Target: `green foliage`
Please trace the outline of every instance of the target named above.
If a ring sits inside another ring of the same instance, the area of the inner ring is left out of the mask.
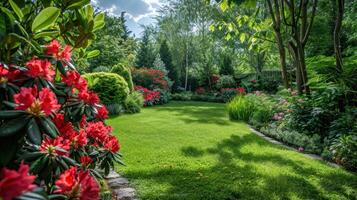
[[[155,57],[155,51],[153,47],[150,36],[152,35],[150,27],[146,27],[143,33],[143,37],[142,37],[137,56],[135,65],[140,68],[141,67],[146,67],[150,68],[154,66],[153,65]]]
[[[102,72],[97,72],[99,73],[89,73],[84,75],[84,79],[85,77],[88,81],[88,83],[89,89],[90,89],[98,93],[99,96],[102,101],[105,105],[118,104],[122,104],[127,97],[129,93],[129,90],[128,85],[124,78],[118,75],[118,74]]]
[[[95,68],[94,67],[93,72],[108,72],[111,70],[107,67],[103,66],[99,66]]]
[[[114,66],[113,66],[111,70],[111,73],[115,73],[121,76],[125,79],[128,84],[128,86],[131,92],[132,90],[133,92],[134,88],[133,83],[132,76],[130,68],[129,68],[122,64],[118,64]]]
[[[216,85],[218,89],[225,88],[235,88],[237,85],[233,77],[234,76],[228,75],[224,75],[220,77]]]
[[[140,92],[134,91],[133,92],[129,94],[127,98],[125,99],[124,104],[124,108],[126,113],[139,113],[144,104],[144,100],[143,96]]]
[[[222,60],[220,64],[220,74],[223,75],[234,75],[234,70],[231,56],[230,56],[226,54],[225,54],[222,56]]]
[[[110,115],[118,115],[124,112],[123,105],[116,103],[112,104],[107,104],[106,107]]]
[[[357,132],[355,132],[350,135],[344,135],[339,138],[335,140],[330,148],[330,150],[332,153],[333,159],[338,163],[344,166],[348,169],[355,170],[357,170]]]
[[[243,95],[238,95],[240,96],[236,96],[232,101],[227,104],[228,114],[230,119],[232,120],[236,120],[249,121],[249,120],[251,116],[254,111],[254,104],[247,98]]]
[[[159,51],[160,57],[164,64],[168,72],[168,78],[175,82],[173,83],[178,83],[179,81],[179,74],[178,70],[172,61],[172,57],[171,52],[168,45],[166,41],[164,41],[160,44],[160,48]]]

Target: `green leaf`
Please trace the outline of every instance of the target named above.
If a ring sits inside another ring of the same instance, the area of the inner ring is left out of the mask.
[[[215,30],[215,25],[213,24],[212,23],[209,27],[209,31],[214,32]]]
[[[33,117],[28,124],[28,128],[27,133],[28,138],[33,144],[37,144],[37,145],[41,144],[42,139],[40,130],[35,119]]]
[[[26,112],[21,110],[9,110],[5,111],[0,111],[0,119],[12,119],[17,118],[26,114]]]
[[[72,4],[67,7],[69,9],[77,9],[82,7],[90,3],[90,0],[82,0],[77,2],[76,2]]]
[[[39,118],[39,120],[43,129],[45,130],[43,131],[51,137],[54,138],[57,136],[57,129],[52,126],[47,120],[47,118]]]
[[[32,32],[35,33],[48,27],[53,25],[60,14],[60,9],[59,9],[55,7],[49,7],[44,9],[37,15],[32,24]]]
[[[246,35],[243,33],[241,33],[240,36],[240,42],[243,43],[244,43],[245,39],[246,39]]]
[[[100,52],[99,50],[92,50],[94,51],[87,52],[87,56],[85,57],[89,58],[92,58],[97,56],[101,53]]]
[[[0,127],[0,137],[4,137],[13,135],[20,131],[26,126],[29,121],[29,118],[27,117],[21,117],[7,121],[3,124]]]
[[[94,19],[94,22],[93,31],[103,28],[105,24],[104,19],[105,16],[104,13],[99,13],[101,14],[96,15]]]
[[[0,10],[7,15],[11,22],[12,24],[15,20],[15,17],[14,16],[10,10],[4,7],[0,7]]]
[[[21,10],[17,5],[16,3],[11,0],[9,0],[9,2],[12,8],[20,20],[21,22],[24,16]]]
[[[59,36],[59,31],[42,31],[44,32],[39,32],[34,35],[34,39],[37,39],[45,37],[49,37],[53,38],[57,36],[58,34]]]
[[[227,10],[229,7],[228,0],[223,0],[220,5],[220,7],[223,12]]]

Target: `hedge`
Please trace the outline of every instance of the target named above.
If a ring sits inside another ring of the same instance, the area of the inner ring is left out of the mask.
[[[132,76],[131,72],[129,68],[124,66],[123,64],[118,64],[114,66],[113,66],[111,70],[111,73],[115,73],[121,76],[125,79],[128,84],[128,86],[130,90],[131,91],[135,90],[134,89],[133,83]]]

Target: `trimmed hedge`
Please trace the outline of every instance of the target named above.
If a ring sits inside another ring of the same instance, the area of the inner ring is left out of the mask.
[[[132,76],[131,72],[129,68],[124,66],[123,64],[118,64],[114,66],[113,66],[111,70],[111,73],[114,73],[119,75],[123,77],[126,81],[130,90],[131,91],[135,90],[134,89],[133,83]]]
[[[89,73],[84,75],[84,78],[87,79],[89,89],[95,91],[99,96],[102,101],[105,105],[118,104],[123,104],[124,101],[127,97],[130,91],[129,90],[128,85],[124,78],[115,73],[99,72],[97,73]]]

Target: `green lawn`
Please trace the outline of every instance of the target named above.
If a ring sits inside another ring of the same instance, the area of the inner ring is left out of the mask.
[[[253,134],[245,123],[230,122],[226,114],[224,104],[196,102],[174,102],[166,105],[146,108],[140,114],[128,115],[112,118],[108,122],[113,126],[122,145],[122,151],[127,166],[117,166],[117,170],[128,178],[137,190],[141,199],[252,199],[256,200],[265,199],[357,199],[357,176],[340,169],[333,168],[321,161],[314,160],[298,153],[270,143]]]

